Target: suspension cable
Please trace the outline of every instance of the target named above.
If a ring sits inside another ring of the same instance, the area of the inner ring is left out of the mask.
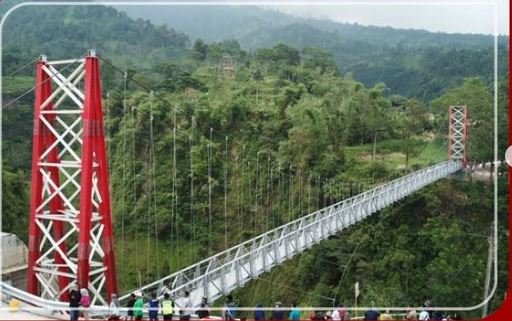
[[[277,217],[277,225],[281,224],[281,209],[282,203],[281,196],[284,194],[282,190],[283,186],[281,179],[282,179],[281,166],[281,162],[278,162],[278,198]]]
[[[226,136],[225,139],[225,152],[224,150],[225,155],[224,176],[224,244],[224,249],[228,249],[227,228],[228,223],[227,218],[227,206],[228,180],[227,182],[228,176],[228,136]]]
[[[150,281],[149,276],[150,259],[149,254],[151,251],[150,243],[151,229],[151,212],[152,198],[150,193],[148,200],[148,205],[146,221],[147,227],[147,233],[146,248],[147,246],[146,254],[147,252],[146,259],[146,281]],[[149,152],[150,162],[151,164],[151,142],[148,142],[148,144],[147,148]],[[149,192],[151,193],[151,176],[151,172],[149,172],[149,176],[150,186]],[[150,122],[150,127],[151,125],[151,120]]]
[[[173,163],[173,196],[174,200],[173,205],[173,210],[175,221],[176,241],[175,246],[176,244],[176,250],[175,252],[177,269],[181,268],[180,267],[180,250],[179,246],[180,242],[179,226],[178,209],[178,205],[177,182],[177,163],[176,146],[177,124],[177,120],[176,109],[174,109],[173,120]]]
[[[243,239],[242,240],[243,232],[242,234],[243,229],[242,222],[242,217],[244,214],[245,205],[244,201],[245,199],[244,188],[245,182],[244,178],[245,150],[245,145],[242,145],[241,162],[241,192],[240,202],[239,223],[239,243],[242,243]]]
[[[320,207],[321,197],[321,176],[318,176],[316,180],[317,192],[317,209],[321,208]]]
[[[107,142],[107,155],[109,161],[111,158],[111,149],[110,120],[110,92],[107,92],[106,95],[106,116],[107,120],[106,122]],[[111,167],[109,162],[108,167],[108,171],[110,174],[110,169]]]
[[[212,254],[212,244],[213,240],[212,233],[212,194],[211,179],[212,181],[211,174],[211,155],[212,133],[212,129],[210,126],[210,139],[207,145],[207,159],[208,181],[208,235],[208,255],[211,256]]]
[[[297,173],[297,174],[299,177],[299,188],[298,203],[299,207],[298,212],[299,212],[299,216],[302,216],[303,213],[302,208],[302,192],[303,194],[302,187],[302,172],[300,168]]]
[[[293,208],[293,178],[292,165],[290,165],[289,168],[289,205],[288,222],[292,221],[293,217],[292,218]]]
[[[37,59],[34,59],[29,62],[28,62],[20,67],[14,71],[4,76],[4,77],[8,78],[12,77],[20,71],[31,65],[32,65],[39,60],[39,58],[35,58]]]
[[[151,177],[153,185],[153,205],[154,223],[155,235],[156,259],[157,275],[159,279],[160,277],[159,252],[158,228],[157,205],[156,175],[156,168],[154,134],[154,127],[153,123],[154,119],[153,112],[153,91],[150,94],[150,142],[151,150],[150,148],[151,169],[152,177]]]
[[[308,213],[311,213],[311,176],[312,178],[311,173],[309,173],[308,180],[308,210],[307,208]]]
[[[259,151],[257,152],[256,163],[256,172],[255,189],[254,193],[255,197],[255,209],[254,222],[253,220],[254,226],[254,231],[256,232],[258,231],[257,227],[258,211],[258,205],[259,185],[259,155],[261,151]]]
[[[249,178],[248,181],[246,176],[247,186],[246,191],[247,195],[246,199],[244,203],[250,204],[251,200],[251,196],[254,195],[254,191],[251,191],[251,185],[252,187],[250,180],[250,168],[251,162],[249,158],[247,158],[246,169],[246,173]],[[250,215],[251,209],[250,210],[250,205],[246,205],[246,210],[249,215]],[[248,224],[252,224],[254,223],[250,220],[253,219],[250,217],[248,221]]]
[[[135,107],[132,106],[131,109],[132,145],[132,156],[133,190],[133,213],[137,219],[137,202],[136,179],[136,155],[135,132],[135,120],[134,113]],[[135,252],[139,254],[138,241],[138,230],[136,227],[135,232]],[[138,259],[138,254],[136,257],[136,267],[140,274],[140,269]]]
[[[269,223],[270,217],[269,213],[271,213],[270,198],[270,189],[271,182],[270,184],[271,176],[271,160],[270,155],[268,155],[267,162],[267,179],[266,196],[265,217],[265,231],[269,231]]]
[[[327,207],[327,205],[328,189],[326,185],[328,185],[328,179],[325,178],[323,184],[323,189],[322,187],[323,195],[323,208]]]
[[[193,153],[194,133],[194,129],[195,119],[196,118],[192,117],[191,124],[191,134],[189,139],[190,145],[190,215],[192,223],[193,247],[192,253],[193,257],[193,263],[197,263],[197,249],[196,228],[195,224],[194,201],[195,203],[194,194],[194,180],[193,157]]]
[[[240,201],[240,184],[239,179],[240,181],[240,176],[239,159],[237,154],[235,157],[235,169],[236,173],[235,182],[237,197],[237,217],[239,221],[238,224],[241,224],[240,209],[241,202]]]
[[[123,257],[127,257],[126,253],[125,240],[125,223],[126,201],[126,197],[125,188],[127,185],[126,178],[127,174],[126,171],[127,149],[127,136],[126,138],[127,129],[126,122],[127,124],[126,95],[126,84],[127,86],[126,77],[126,73],[124,73],[124,77],[123,101],[123,153],[122,170],[122,191],[121,206],[122,210],[121,215],[121,231],[122,237],[121,241],[122,245],[121,247],[122,249]],[[122,265],[123,269],[125,265]]]
[[[101,60],[106,63],[114,69],[122,73],[124,73],[127,71],[124,71],[120,68],[116,66],[107,59],[97,55],[97,57]],[[144,89],[149,93],[154,90],[150,88],[141,83],[134,78],[133,77],[129,80],[134,83],[140,87]]]

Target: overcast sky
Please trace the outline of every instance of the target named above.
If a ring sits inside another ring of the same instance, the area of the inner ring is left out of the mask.
[[[357,0],[353,1],[341,0],[340,5],[274,6],[269,7],[298,16],[328,19],[340,22],[358,23],[365,25],[390,26],[400,28],[424,29],[436,32],[494,34],[495,26],[495,3],[497,7],[497,28],[499,34],[509,34],[509,0],[475,0],[437,1],[421,1],[401,0],[385,1],[367,0],[365,4],[357,4]]]
[[[493,34],[495,33],[495,24],[497,19],[497,30],[499,34],[509,34],[509,0],[375,0],[264,0],[260,1],[256,0],[154,0],[152,1],[207,2],[220,2],[258,4],[267,8],[277,9],[286,13],[298,16],[333,20],[339,22],[357,23],[364,25],[389,26],[408,29],[423,29],[435,32]],[[290,5],[282,6],[272,5],[273,2],[287,3]],[[132,1],[143,3],[141,0],[114,0],[118,1]],[[328,5],[324,3],[337,3],[337,5]]]

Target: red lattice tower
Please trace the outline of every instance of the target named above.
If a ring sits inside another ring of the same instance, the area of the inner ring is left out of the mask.
[[[29,250],[27,291],[45,298],[67,300],[69,288],[74,284],[89,290],[93,304],[106,304],[112,293],[117,293],[116,275],[114,258],[108,166],[105,144],[100,78],[99,61],[92,49],[86,57],[74,60],[48,61],[43,55],[36,66],[36,85],[34,109],[34,122],[29,237]],[[52,84],[57,88],[52,90]]]
[[[449,125],[448,148],[448,154],[450,160],[458,160],[463,162],[464,166],[466,166],[468,160],[467,156],[468,124],[468,119],[467,106],[449,106]]]

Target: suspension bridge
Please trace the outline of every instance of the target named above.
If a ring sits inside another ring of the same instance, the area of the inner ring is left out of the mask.
[[[117,284],[112,221],[108,158],[106,142],[102,93],[100,82],[100,58],[91,50],[87,55],[79,59],[50,61],[43,57],[37,61],[34,109],[33,152],[30,208],[28,256],[27,289],[17,289],[2,282],[1,287],[3,298],[15,298],[46,316],[66,315],[68,292],[73,283],[88,289],[92,295],[92,311],[104,312],[112,293],[123,293],[122,302],[136,289],[119,289]],[[212,301],[227,294],[324,240],[426,186],[463,169],[467,163],[467,129],[468,119],[466,106],[449,106],[448,159],[366,190],[278,226],[171,274],[140,287],[136,290],[159,293],[166,285],[176,297],[184,290],[190,291],[193,306],[198,306],[203,295]],[[77,65],[64,76],[61,66]]]

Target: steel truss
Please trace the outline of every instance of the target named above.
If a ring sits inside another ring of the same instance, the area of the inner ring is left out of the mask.
[[[448,147],[449,159],[454,160],[462,161],[465,167],[467,164],[467,139],[468,135],[467,130],[468,125],[467,116],[467,106],[449,106],[449,128]]]
[[[106,304],[111,293],[117,293],[113,246],[107,157],[105,146],[99,64],[98,59],[91,50],[85,58],[61,61],[47,61],[43,55],[37,64],[36,72],[31,193],[29,232],[29,254],[27,287],[29,292],[46,299],[67,300],[69,288],[74,284],[89,290],[93,304]],[[52,84],[57,88],[52,90]]]
[[[277,265],[310,248],[314,245],[416,191],[423,187],[462,169],[463,164],[458,161],[448,161],[431,166],[372,189],[363,193],[300,218],[222,252],[141,288],[145,292],[160,291],[164,285],[170,284],[172,294],[178,296],[182,290],[190,291],[193,306],[198,306],[203,296],[208,297],[211,302],[241,286]],[[120,299],[125,300],[130,296],[127,294]]]

